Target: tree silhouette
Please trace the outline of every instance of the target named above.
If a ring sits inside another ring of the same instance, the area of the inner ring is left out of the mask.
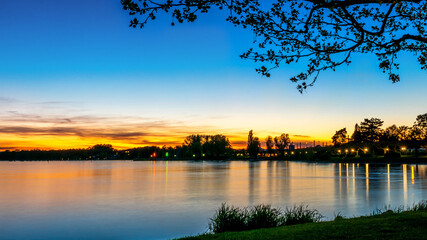
[[[111,144],[96,144],[88,149],[92,157],[101,159],[110,158],[114,155],[114,151],[115,151]]]
[[[427,138],[427,113],[424,114],[418,115],[414,124],[414,126],[416,126],[420,128],[420,132],[422,140]]]
[[[381,135],[381,126],[383,125],[383,121],[377,118],[373,118],[369,119],[365,119],[360,125],[360,131],[363,139],[367,141],[372,143],[373,142],[378,141]]]
[[[284,152],[285,148],[289,145],[290,141],[289,135],[284,133],[279,136],[274,138],[275,145],[281,156],[282,157],[284,156]]]
[[[231,147],[230,143],[227,137],[223,135],[217,134],[218,135],[208,136],[210,135],[205,136],[205,141],[203,145],[204,152],[206,156],[207,157],[211,157],[215,158],[224,157],[227,153],[227,152]]]
[[[250,130],[248,136],[248,140],[247,151],[251,158],[257,158],[257,156],[260,150],[260,147],[261,145],[258,137],[254,137],[253,134],[253,130]]]
[[[271,156],[272,152],[274,145],[273,138],[270,136],[269,135],[266,139],[266,143],[267,151]]]
[[[191,135],[186,137],[184,141],[184,146],[187,150],[189,155],[191,156],[194,155],[194,157],[199,158],[202,156],[203,147],[204,137],[205,136],[197,134],[195,135]]]
[[[419,115],[418,115],[416,119],[415,125],[416,125],[423,128],[427,128],[427,113]]]
[[[338,146],[344,143],[346,143],[347,139],[347,132],[346,128],[344,128],[337,131],[336,132],[333,136],[332,139],[333,144],[336,146]]]
[[[409,147],[414,149],[415,152],[415,156],[418,157],[419,148],[420,148],[422,144],[424,139],[423,132],[422,128],[418,126],[414,125],[415,126],[411,127],[409,133],[407,141]]]
[[[382,133],[380,140],[390,142],[398,142],[400,137],[400,134],[399,127],[397,127],[394,123],[393,125],[386,128]]]
[[[398,131],[399,141],[402,141],[407,140],[409,135],[410,129],[408,126],[403,126],[405,125],[398,127]]]
[[[355,127],[355,128],[351,138],[353,142],[357,143],[361,143],[363,142],[363,138],[360,128],[360,127],[356,122]]]
[[[214,8],[227,10],[227,21],[235,25],[250,29],[255,34],[254,47],[242,54],[241,58],[265,63],[256,70],[269,78],[271,69],[277,68],[283,64],[289,64],[303,61],[307,66],[305,71],[295,75],[290,80],[298,84],[297,88],[301,92],[314,84],[320,72],[326,70],[335,70],[338,66],[350,64],[352,55],[356,53],[362,54],[374,53],[379,61],[379,68],[388,74],[390,80],[394,83],[400,80],[399,75],[395,71],[399,66],[396,60],[399,53],[404,52],[412,53],[417,59],[422,69],[427,69],[427,35],[425,25],[427,18],[427,1],[417,0],[303,0],[299,1],[291,0],[274,0],[271,5],[259,0],[206,0],[202,1],[194,0],[121,0],[122,6],[130,15],[137,16],[130,21],[130,27],[144,27],[150,20],[154,20],[159,13],[163,12],[171,15],[173,25],[177,22],[194,22],[200,13],[206,13]]]

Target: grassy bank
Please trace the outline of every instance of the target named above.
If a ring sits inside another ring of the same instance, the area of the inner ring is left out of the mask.
[[[318,240],[327,239],[384,239],[388,240],[397,239],[427,239],[427,210],[420,211],[409,211],[398,213],[388,212],[378,215],[361,217],[346,219],[337,218],[335,221],[312,223],[264,229],[240,232],[228,232],[217,234],[207,234],[193,237],[181,238],[182,239],[194,240],[198,239],[202,240],[217,239],[243,239],[248,240],[267,239],[285,239],[300,240],[314,239]]]

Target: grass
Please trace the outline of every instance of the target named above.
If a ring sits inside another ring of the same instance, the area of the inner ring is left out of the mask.
[[[308,208],[308,205],[300,205],[298,206],[296,205],[290,208],[286,208],[286,210],[283,215],[284,222],[283,222],[282,226],[289,225],[293,225],[307,223],[311,223],[320,221],[323,217],[317,210],[312,210]]]
[[[214,233],[219,233],[231,231],[243,231],[264,228],[269,228],[288,225],[293,225],[305,223],[318,222],[323,216],[316,210],[312,210],[308,208],[308,205],[298,205],[283,210],[279,208],[274,208],[269,205],[264,205],[262,204],[254,206],[251,208],[240,208],[232,206],[228,206],[227,204],[223,203],[214,214],[213,218],[210,217],[209,230]]]
[[[247,226],[246,220],[248,216],[246,209],[242,209],[232,206],[228,206],[224,202],[216,212],[213,218],[210,219],[209,230],[213,232],[218,233],[229,231],[243,231],[248,229]]]
[[[308,223],[302,224],[269,228],[238,232],[226,232],[215,234],[207,234],[191,237],[181,238],[181,240],[211,240],[215,239],[246,240],[254,240],[263,239],[267,240],[280,239],[305,240],[316,239],[316,240],[343,239],[353,240],[378,239],[390,240],[411,239],[427,240],[427,202],[423,201],[403,211],[403,208],[390,209],[389,207],[379,210],[374,211],[370,216],[366,216],[351,218],[345,218],[338,213],[333,221]]]

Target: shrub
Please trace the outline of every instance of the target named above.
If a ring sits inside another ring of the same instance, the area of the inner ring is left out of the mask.
[[[210,219],[209,230],[214,233],[220,233],[230,231],[241,231],[282,226],[287,225],[292,225],[305,223],[318,222],[323,216],[316,210],[310,210],[307,205],[294,206],[290,208],[286,208],[284,211],[279,208],[274,208],[269,205],[257,205],[251,208],[240,208],[232,206],[229,206],[223,203],[220,208],[216,211],[214,216]]]
[[[294,205],[294,206],[290,208],[286,208],[285,212],[283,214],[283,221],[284,219],[283,225],[293,225],[307,223],[318,222],[323,216],[316,210],[314,210],[308,209],[308,205]]]
[[[308,223],[318,222],[324,217],[316,210],[308,209],[308,205],[295,205],[292,207],[283,210],[279,208],[274,208],[269,205],[257,205],[251,208],[240,208],[226,205],[226,203],[222,203],[221,207],[219,207],[214,216],[210,219],[209,230],[214,233],[220,233],[230,231],[241,231],[282,226],[287,225],[292,225]],[[377,208],[369,215],[373,216],[378,215],[399,213],[404,211],[404,207],[393,208],[389,205],[385,205],[384,208]],[[406,209],[409,211],[423,211],[427,210],[427,201],[424,200]],[[334,221],[339,221],[345,219],[343,215],[339,212],[334,214]]]
[[[210,218],[209,229],[210,230],[215,233],[219,233],[229,231],[242,231],[246,230],[246,221],[247,213],[246,209],[242,209],[232,206],[228,206],[224,203],[222,203],[221,207],[217,210],[213,218]]]
[[[376,208],[371,214],[371,216],[382,215],[392,214],[396,213],[400,213],[404,211],[404,207],[402,206],[396,207],[394,208],[390,205],[386,205],[382,208]]]
[[[334,221],[340,221],[345,219],[343,215],[342,216],[341,212],[338,212],[334,213]]]
[[[247,217],[247,225],[248,229],[270,228],[280,226],[282,222],[281,211],[280,209],[273,208],[269,205],[264,205],[263,204],[255,206],[249,210]]]
[[[427,200],[422,200],[422,201],[418,203],[413,205],[411,209],[410,207],[408,210],[413,211],[423,211],[427,210]]]

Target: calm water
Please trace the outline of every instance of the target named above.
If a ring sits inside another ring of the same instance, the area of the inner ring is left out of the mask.
[[[169,161],[145,162],[119,161],[75,162],[0,162],[0,239],[165,239],[201,233],[206,231],[208,220],[223,201],[238,206],[245,206],[264,203],[280,207],[302,203],[308,204],[330,219],[338,211],[347,216],[368,214],[378,207],[390,204],[394,206],[409,205],[427,198],[427,165],[318,164],[289,162],[245,162],[241,161],[227,162],[173,162]]]

